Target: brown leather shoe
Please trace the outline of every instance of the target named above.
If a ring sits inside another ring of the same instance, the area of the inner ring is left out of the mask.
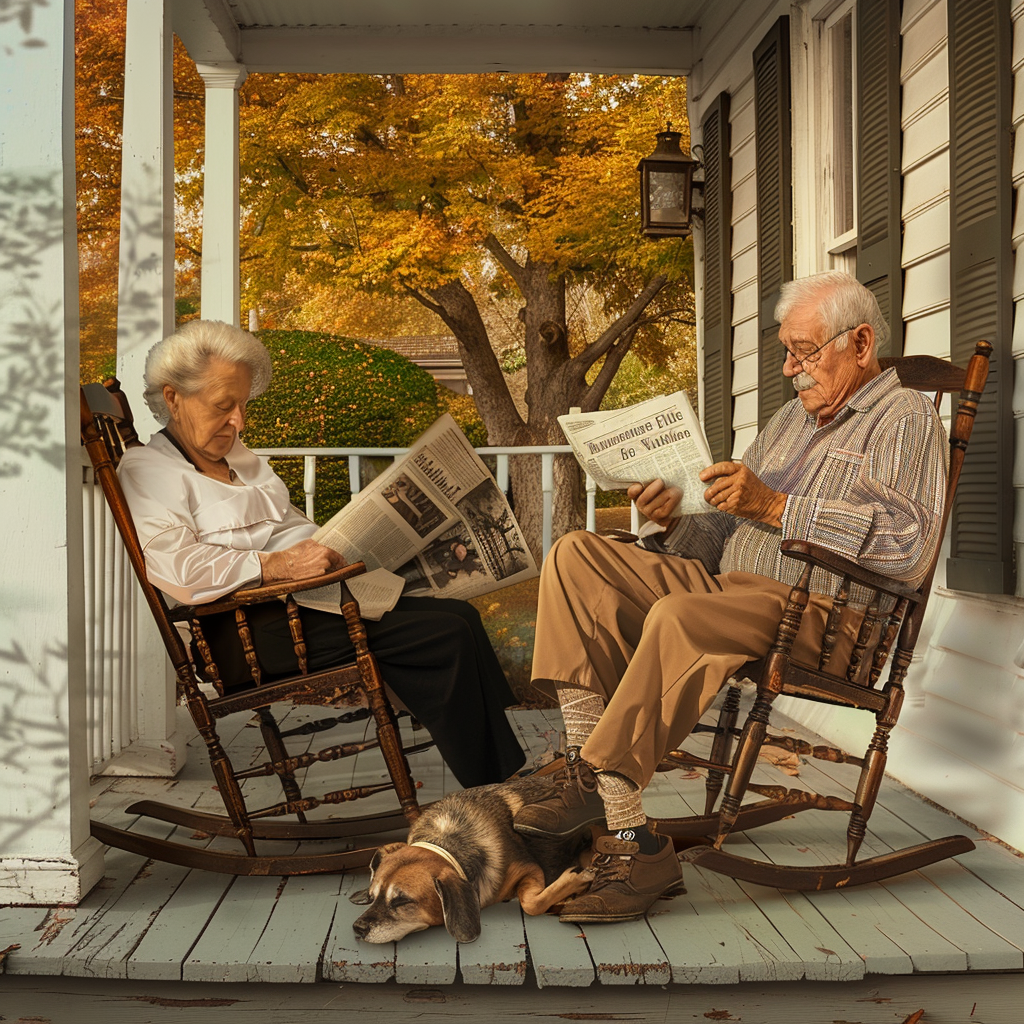
[[[563,769],[554,776],[559,788],[555,795],[544,800],[523,806],[513,818],[513,828],[523,834],[555,839],[568,838],[595,824],[603,824],[605,817],[604,804],[597,790],[596,776],[588,764],[581,759],[578,747],[568,747]]]
[[[681,866],[669,837],[661,837],[661,847],[657,853],[648,855],[641,854],[637,842],[617,839],[612,833],[596,838],[594,864],[598,871],[588,891],[566,903],[559,917],[561,922],[582,923],[604,923],[628,921],[644,916],[657,899],[676,895],[685,892]]]

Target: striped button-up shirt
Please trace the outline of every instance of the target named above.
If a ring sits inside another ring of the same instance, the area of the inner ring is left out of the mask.
[[[948,455],[946,438],[932,401],[919,392],[903,388],[892,368],[862,386],[831,422],[819,428],[797,397],[778,410],[741,459],[768,486],[787,495],[781,529],[717,511],[683,518],[663,543],[667,551],[701,559],[712,572],[745,571],[794,584],[804,563],[782,556],[779,545],[785,538],[811,541],[853,560],[866,569],[913,584],[923,581],[938,542]],[[816,568],[811,579],[811,591],[835,597],[839,578]],[[853,603],[866,600],[866,592],[856,586],[849,595]]]

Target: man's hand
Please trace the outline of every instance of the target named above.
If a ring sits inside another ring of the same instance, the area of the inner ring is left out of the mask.
[[[787,496],[770,488],[742,463],[728,461],[716,463],[702,471],[699,475],[703,482],[713,481],[704,494],[705,501],[719,510],[777,527],[781,527]]]
[[[322,575],[335,569],[343,567],[346,563],[342,555],[330,548],[311,540],[307,539],[285,550],[276,552],[259,552],[262,569],[262,582],[266,584],[282,580],[304,579]]]
[[[657,479],[647,484],[635,483],[630,485],[627,490],[627,494],[636,505],[639,512],[651,521],[667,530],[672,530],[679,518],[675,513],[682,496],[681,490],[676,487],[667,487],[662,480]]]

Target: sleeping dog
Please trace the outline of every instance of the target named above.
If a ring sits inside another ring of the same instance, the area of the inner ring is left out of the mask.
[[[513,830],[512,818],[522,806],[554,794],[552,778],[534,776],[453,793],[426,808],[411,828],[407,843],[389,843],[373,854],[370,887],[349,897],[352,902],[371,906],[352,924],[357,937],[372,943],[390,942],[443,922],[449,933],[462,943],[479,937],[481,908],[517,896],[526,914],[537,915],[586,887],[593,878],[592,868],[580,869],[579,855],[590,847],[590,828],[564,840],[554,841],[521,835]]]

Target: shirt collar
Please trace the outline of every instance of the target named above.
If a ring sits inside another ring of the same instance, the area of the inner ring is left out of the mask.
[[[844,419],[853,412],[865,412],[884,397],[901,387],[898,375],[894,368],[889,368],[867,382],[858,389],[826,427]],[[808,413],[806,417],[813,426],[816,422],[816,415]]]

